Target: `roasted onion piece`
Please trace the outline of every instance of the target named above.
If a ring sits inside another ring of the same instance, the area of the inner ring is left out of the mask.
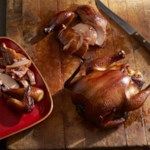
[[[30,96],[30,92],[31,88],[29,86],[27,89],[26,88],[24,92],[23,99],[21,100],[19,100],[15,98],[9,97],[7,99],[7,104],[9,105],[14,109],[18,111],[24,111],[29,112],[33,109],[34,105],[34,101],[32,97]]]
[[[4,73],[0,73],[0,84],[1,88],[3,91],[12,89],[16,89],[19,88],[19,85],[14,79],[10,78],[12,77]]]
[[[36,86],[36,80],[34,72],[30,70],[31,62],[28,58],[12,49],[8,48],[4,42],[0,47],[0,51],[2,56],[1,60],[1,64],[0,64],[2,68],[0,68],[1,69],[0,78],[0,96],[4,98],[7,102],[7,104],[11,106],[13,108],[18,111],[19,110],[29,112],[34,108],[34,103],[35,101],[38,102],[42,100],[44,96],[44,91]],[[34,88],[33,86],[34,84]]]
[[[83,36],[83,39],[87,41],[89,44],[90,45],[95,45],[97,38],[97,33],[95,29],[91,26],[87,24],[79,23],[71,28],[74,29],[76,33],[77,32],[80,36]]]
[[[95,28],[95,29],[97,33],[97,39],[95,43],[96,45],[101,46],[102,46],[104,42],[106,39],[106,31],[107,23],[106,19],[105,19],[97,12],[91,7],[87,5],[82,5],[78,7],[76,11],[81,18],[82,22],[86,24],[90,25]]]
[[[33,87],[35,86],[31,87],[29,94],[29,96],[30,96],[36,101],[41,101],[43,99],[44,95],[44,91],[41,89],[37,87]],[[17,89],[7,90],[5,93],[9,94],[10,96],[14,97],[18,96],[16,97],[23,97],[23,96],[25,93],[25,88],[19,88]]]
[[[129,68],[129,65],[123,64],[119,64],[115,63],[112,65],[111,63],[118,61],[120,59],[125,57],[125,54],[122,50],[113,56],[106,56],[105,58],[94,60],[90,63],[90,70],[86,75],[81,77],[80,79],[73,82],[69,81],[66,85],[67,88],[71,90],[73,103],[75,104],[77,109],[79,113],[87,119],[93,122],[99,126],[106,127],[112,127],[117,126],[121,124],[125,121],[127,113],[136,109],[142,106],[146,99],[150,94],[150,85],[145,88],[146,89],[141,90],[141,84],[137,81],[143,82],[141,75],[137,72]],[[95,66],[97,61],[97,68]],[[137,78],[132,79],[133,76]],[[104,69],[98,69],[102,67]],[[77,75],[75,73],[73,76]],[[102,62],[99,61],[102,60]]]

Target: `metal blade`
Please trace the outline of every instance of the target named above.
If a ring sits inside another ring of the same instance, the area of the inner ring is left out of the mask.
[[[137,31],[130,25],[125,21],[113,12],[108,8],[99,0],[95,0],[95,2],[99,10],[100,9],[101,10],[115,22],[125,31],[130,35],[131,35]]]

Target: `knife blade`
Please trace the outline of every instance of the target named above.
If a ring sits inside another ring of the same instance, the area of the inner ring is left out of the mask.
[[[122,28],[126,33],[134,38],[143,46],[150,52],[150,45],[149,41],[147,41],[141,34],[140,35],[136,29],[135,29],[129,24],[116,14],[107,7],[99,0],[95,0],[96,5],[99,10],[101,10],[110,18]]]

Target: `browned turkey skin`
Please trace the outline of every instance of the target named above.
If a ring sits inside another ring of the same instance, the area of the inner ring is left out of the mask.
[[[78,80],[74,81],[73,80],[77,73],[80,69],[80,66],[78,69],[66,83],[64,86],[71,90],[72,99],[79,113],[87,119],[93,122],[99,126],[106,127],[115,127],[123,123],[126,118],[127,112],[137,109],[142,106],[146,99],[150,94],[150,85],[143,89],[142,88],[144,82],[141,73],[131,70],[128,64],[120,64],[114,63],[117,61],[125,57],[124,51],[121,51],[116,54],[112,56],[108,56],[94,60],[90,62],[87,68],[87,74],[79,78]]]
[[[46,33],[50,33],[54,31],[58,33],[58,38],[63,45],[63,51],[69,54],[76,55],[83,58],[84,54],[88,51],[90,45],[95,46],[93,45],[102,46],[104,42],[106,39],[106,31],[107,21],[97,12],[91,7],[87,5],[83,5],[78,7],[75,11],[76,12],[66,11],[62,11],[56,14],[52,19],[48,27],[44,29]],[[80,23],[77,24],[73,26],[69,25],[73,22],[73,20],[77,19],[77,15],[80,19]]]
[[[87,65],[86,75],[76,78],[76,76],[80,70],[81,66],[86,63],[84,61],[66,82],[64,86],[71,91],[72,99],[79,113],[87,119],[96,124],[103,127],[113,127],[122,124],[125,120],[128,112],[137,109],[142,106],[146,99],[150,94],[150,85],[143,89],[142,88],[144,82],[141,73],[132,70],[128,64],[119,64],[116,62],[125,57],[125,51],[120,51],[112,56],[104,56],[106,57],[95,59]],[[95,45],[102,46],[106,38],[106,31],[107,21],[97,12],[91,7],[86,5],[81,5],[73,12],[67,11],[63,11],[55,15],[51,21],[48,28],[44,28],[46,33],[50,33],[53,31],[57,32],[58,38],[63,45],[63,51],[69,54],[79,56],[81,59],[88,50],[90,45],[94,46]],[[80,18],[80,23],[73,26],[70,25],[77,17]]]

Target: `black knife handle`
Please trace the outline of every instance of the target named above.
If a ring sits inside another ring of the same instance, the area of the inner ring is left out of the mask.
[[[139,42],[141,42],[139,43],[143,46],[150,52],[150,43],[148,41],[144,39],[144,37],[137,32],[135,32],[132,36]]]

